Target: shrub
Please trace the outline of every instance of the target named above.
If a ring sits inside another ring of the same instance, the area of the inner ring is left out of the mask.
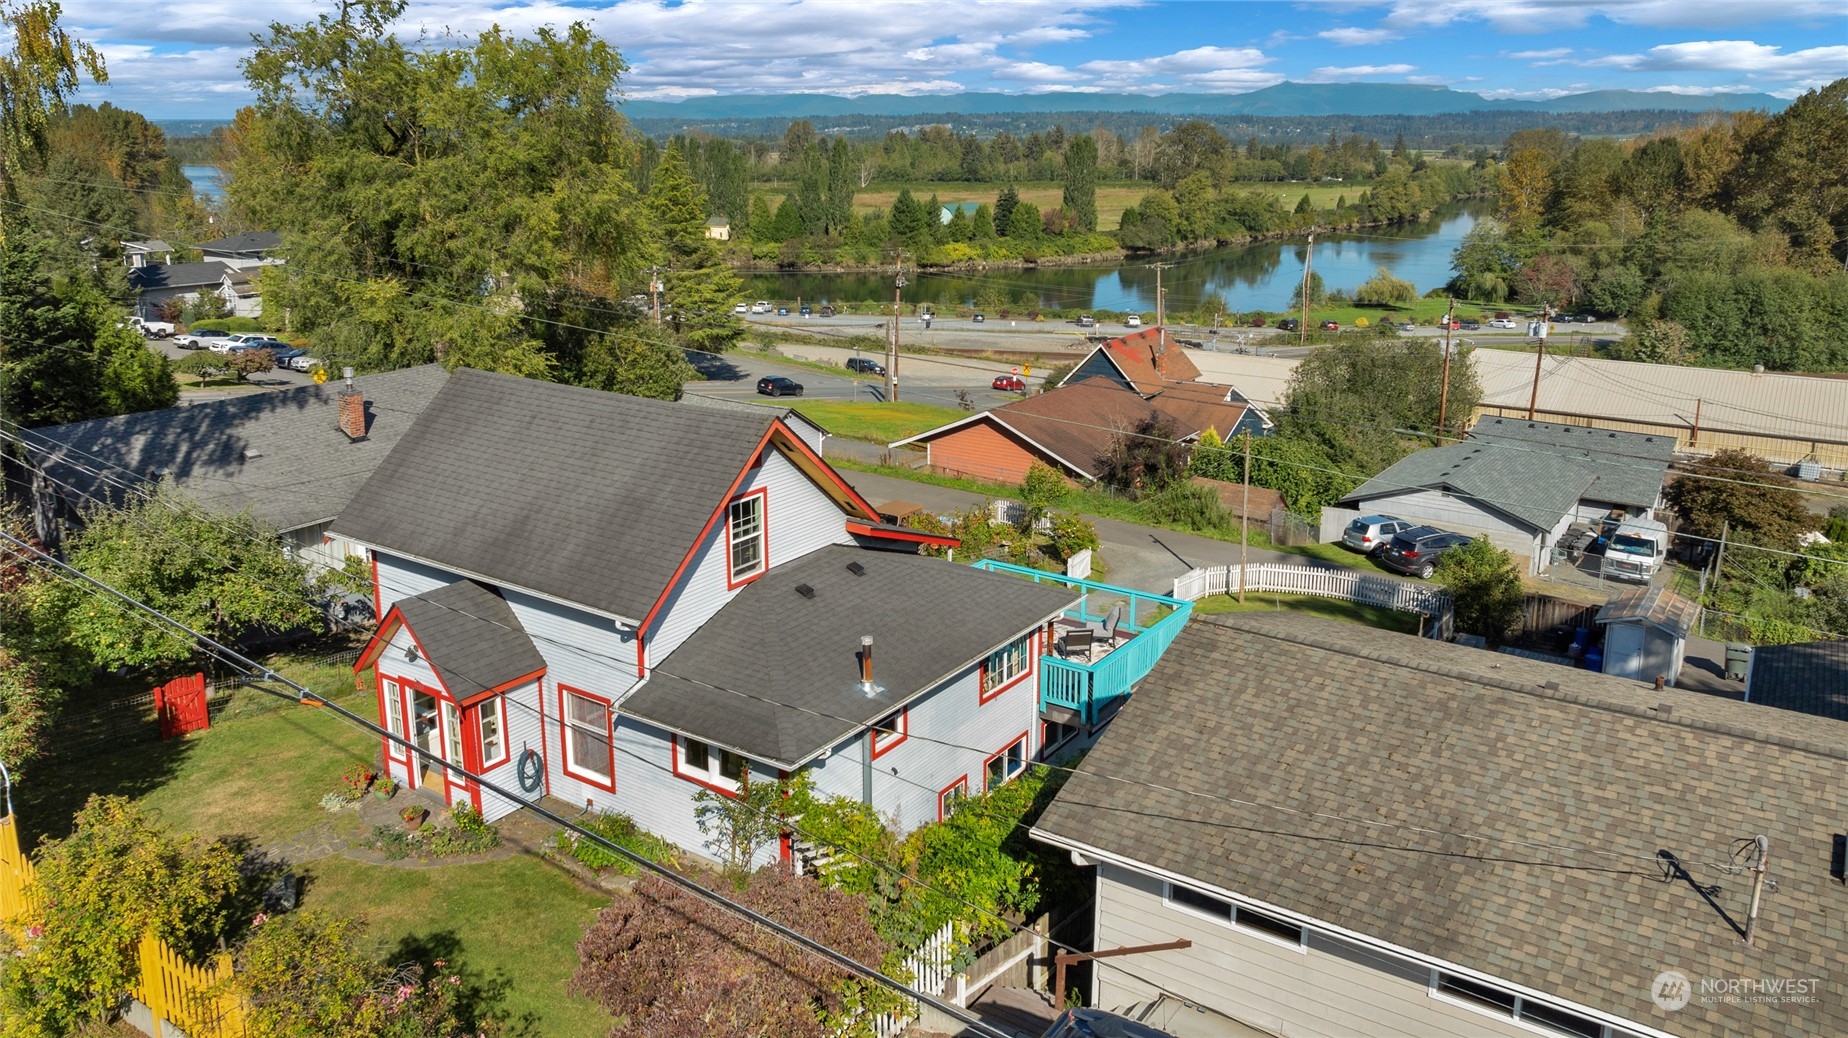
[[[640,827],[630,816],[619,812],[597,814],[580,824],[608,841],[650,861],[671,867],[679,865],[679,849],[669,841]],[[557,846],[587,867],[594,869],[608,868],[620,874],[631,875],[641,871],[632,861],[594,841],[585,839],[569,832],[561,832],[557,838]]]
[[[1522,617],[1524,593],[1520,571],[1509,552],[1494,546],[1485,536],[1439,556],[1435,577],[1451,594],[1457,631],[1481,636],[1497,644]]]
[[[1232,517],[1212,489],[1187,482],[1176,482],[1143,499],[1151,517],[1160,522],[1184,526],[1195,531],[1230,531],[1233,525]]]
[[[1095,550],[1101,547],[1101,541],[1094,524],[1075,513],[1055,513],[1050,517],[1049,546],[1056,557],[1062,561],[1068,560],[1074,555],[1085,550]]]
[[[1385,267],[1380,267],[1374,276],[1366,280],[1355,290],[1354,300],[1358,305],[1377,306],[1400,306],[1413,304],[1417,297],[1416,289],[1413,283],[1394,277]]]
[[[232,333],[255,333],[263,330],[260,322],[255,319],[247,317],[225,317],[194,322],[189,325],[189,331],[217,330]]]
[[[1024,507],[1020,527],[1024,531],[1030,531],[1049,511],[1053,503],[1065,496],[1068,491],[1068,485],[1058,471],[1043,462],[1034,460],[1022,480],[1019,490]]]

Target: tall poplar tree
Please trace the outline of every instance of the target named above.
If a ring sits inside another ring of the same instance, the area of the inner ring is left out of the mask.
[[[1066,163],[1062,207],[1075,230],[1087,233],[1097,230],[1096,189],[1098,174],[1098,150],[1095,140],[1088,135],[1081,134],[1072,138],[1066,149]]]

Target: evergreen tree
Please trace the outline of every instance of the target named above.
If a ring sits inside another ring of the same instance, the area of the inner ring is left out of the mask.
[[[857,188],[857,178],[851,144],[844,138],[836,138],[828,149],[827,198],[827,221],[829,233],[847,236],[854,227],[854,198]]]
[[[740,296],[740,281],[720,259],[714,242],[706,236],[706,206],[702,191],[694,181],[678,146],[670,144],[655,172],[649,202],[658,227],[667,270],[665,274],[664,311],[676,333],[697,349],[720,351],[742,336],[744,330],[731,311]]]
[[[770,240],[778,242],[787,242],[803,236],[803,229],[800,215],[793,197],[786,195],[780,203],[775,212]]]
[[[1097,230],[1096,187],[1098,176],[1098,152],[1095,140],[1089,135],[1080,134],[1072,138],[1065,154],[1066,162],[1062,207],[1076,231],[1087,233]]]
[[[971,240],[972,234],[972,226],[968,212],[959,205],[953,212],[950,220],[944,229],[947,240],[953,242],[967,242]]]
[[[1410,153],[1403,133],[1398,133],[1396,137],[1391,153],[1393,159],[1410,162]]]
[[[978,205],[970,221],[970,240],[979,242],[992,241],[997,237],[992,210],[985,202]]]
[[[1310,196],[1307,192],[1301,197],[1294,210],[1295,214],[1309,214],[1313,212],[1313,204]]]
[[[828,161],[820,141],[810,143],[801,158],[795,196],[797,209],[804,234],[817,237],[825,234],[829,228],[828,175]]]
[[[1020,204],[1018,192],[1013,185],[1009,183],[998,196],[992,215],[993,222],[996,232],[1004,236],[1008,234],[1014,209]]]
[[[943,206],[934,192],[924,206],[925,222],[928,238],[931,244],[940,244],[948,239],[942,217]]]
[[[748,236],[753,242],[764,243],[778,240],[775,236],[775,218],[765,198],[761,195],[752,195],[749,205]]]
[[[1039,240],[1043,234],[1042,217],[1037,207],[1028,202],[1019,202],[1013,208],[1007,224],[1007,237],[1011,240],[1030,242]]]
[[[929,235],[924,210],[914,199],[908,188],[902,188],[892,206],[889,218],[889,233],[892,238],[910,247],[917,247],[920,236]]]

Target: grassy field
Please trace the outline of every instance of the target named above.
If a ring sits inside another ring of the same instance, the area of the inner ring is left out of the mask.
[[[885,402],[799,401],[795,406],[834,435],[884,444],[908,437],[969,416],[960,409],[912,402]]]
[[[1272,593],[1247,592],[1245,603],[1241,604],[1233,595],[1215,595],[1194,603],[1194,613],[1201,615],[1264,611],[1288,611],[1356,623],[1408,634],[1418,634],[1419,617],[1415,614],[1326,597]]]
[[[517,1024],[515,1033],[591,1038],[608,1032],[612,1019],[591,1001],[566,995],[564,984],[576,967],[575,943],[608,896],[583,889],[564,872],[539,858],[517,855],[485,863],[417,868],[374,866],[336,855],[299,866],[304,882],[303,906],[364,918],[377,948],[391,961],[446,959]],[[139,800],[168,828],[208,837],[246,837],[259,844],[280,841],[331,820],[317,803],[323,794],[340,788],[340,774],[352,763],[373,761],[378,742],[330,712],[296,705],[244,688],[208,730],[178,741],[123,744],[100,756],[41,762],[14,794],[31,844],[39,834],[63,836],[74,813],[90,793],[117,793]],[[370,694],[354,693],[352,671],[344,665],[271,664],[365,717],[375,709]],[[357,825],[356,819],[342,814],[336,824]]]

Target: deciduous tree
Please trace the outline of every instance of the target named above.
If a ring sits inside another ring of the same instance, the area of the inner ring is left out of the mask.
[[[1074,229],[1081,232],[1095,231],[1097,226],[1096,187],[1098,176],[1098,151],[1096,141],[1088,135],[1081,134],[1072,138],[1066,149],[1065,160],[1065,178],[1062,199],[1062,207],[1072,222]]]
[[[1723,531],[1735,541],[1788,550],[1795,549],[1799,537],[1820,525],[1816,517],[1806,509],[1792,479],[1773,469],[1765,460],[1742,450],[1727,448],[1691,465],[1668,484],[1663,496],[1680,517],[1683,530],[1702,537],[1719,538]]]
[[[108,81],[103,57],[93,46],[70,36],[60,25],[61,5],[53,0],[28,0],[18,6],[11,2],[0,4],[0,22],[10,39],[11,48],[0,56],[0,193],[12,199],[21,165],[43,157],[49,123],[55,114],[62,112],[85,74],[98,85]],[[0,247],[4,247],[11,214],[0,214]]]
[[[1435,578],[1450,592],[1457,631],[1481,636],[1497,645],[1522,617],[1524,594],[1520,571],[1509,552],[1495,546],[1485,537],[1478,537],[1439,556]]]

